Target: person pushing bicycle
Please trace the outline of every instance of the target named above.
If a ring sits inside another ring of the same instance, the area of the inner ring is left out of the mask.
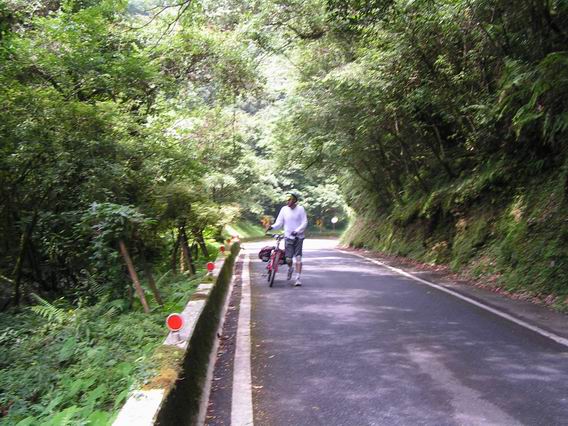
[[[295,269],[296,275],[294,286],[301,286],[302,256],[302,252],[303,242],[305,237],[304,233],[308,225],[307,216],[304,208],[298,205],[298,195],[289,192],[288,196],[287,205],[281,208],[276,220],[267,230],[284,228],[285,244],[285,255],[288,266],[288,280],[291,280]],[[296,261],[295,268],[293,262],[294,257]]]

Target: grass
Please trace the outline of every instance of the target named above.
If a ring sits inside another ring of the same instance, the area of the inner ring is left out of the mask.
[[[259,225],[250,223],[250,222],[242,220],[235,224],[227,225],[224,231],[224,236],[227,237],[238,236],[242,240],[264,237],[265,231],[263,227]]]

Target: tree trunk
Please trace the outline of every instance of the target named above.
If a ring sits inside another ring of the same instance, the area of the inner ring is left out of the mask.
[[[158,304],[161,306],[164,304],[158,289],[155,281],[150,267],[143,255],[140,258],[142,263],[142,267],[150,288]]]
[[[15,306],[19,306],[21,297],[21,280],[23,264],[24,255],[26,247],[27,241],[26,234],[28,233],[26,232],[21,236],[20,243],[20,248],[19,253],[13,273],[14,277],[14,291],[13,302]]]
[[[399,143],[401,147],[401,156],[403,160],[406,170],[407,174],[413,175],[415,179],[419,184],[424,193],[428,193],[429,189],[421,177],[417,166],[412,155],[412,151],[406,140],[405,140],[401,134],[398,122],[398,119],[395,113],[394,124],[395,134],[395,138]]]
[[[194,241],[190,248],[190,252],[192,256],[192,260],[196,262],[199,258],[199,245]]]
[[[183,252],[187,265],[189,271],[192,276],[196,273],[195,265],[194,265],[190,250],[189,248],[187,235],[185,230],[185,226],[181,225],[179,230],[181,237],[181,244]]]
[[[28,263],[31,269],[31,273],[34,281],[38,283],[44,291],[48,292],[52,292],[56,291],[56,287],[50,284],[44,277],[44,271],[42,270],[40,256],[35,248],[32,240],[30,240],[27,245],[27,253]]]
[[[9,278],[5,276],[0,274],[0,282],[2,281],[11,286],[14,286],[14,281]],[[7,309],[11,302],[11,300],[9,298],[5,300],[0,307],[0,312],[4,312]]]
[[[14,297],[13,301],[15,306],[19,306],[21,297],[21,281],[22,277],[23,267],[24,258],[27,252],[28,245],[31,239],[32,234],[38,217],[38,212],[36,211],[33,216],[31,221],[26,228],[25,232],[22,235],[20,241],[20,246],[18,258],[12,274],[14,277]]]
[[[142,304],[145,313],[149,313],[150,311],[148,304],[146,300],[139,280],[132,261],[129,254],[126,245],[121,239],[119,242],[120,251],[127,266],[130,277],[135,287],[136,292]]]
[[[553,19],[551,12],[551,7],[550,1],[546,1],[545,5],[543,5],[543,11],[544,19],[547,24],[554,32],[563,37],[565,42],[567,41],[568,37],[566,33],[561,29],[561,27],[556,24]]]
[[[194,236],[195,234],[195,238],[201,249],[202,253],[204,257],[208,258],[209,256],[208,250],[205,242],[202,229],[198,229],[193,231]]]
[[[397,171],[393,169],[395,166],[394,161],[390,161],[388,157],[385,149],[381,142],[376,138],[374,145],[378,148],[379,160],[384,164],[385,176],[395,201],[400,203],[402,200],[399,192],[402,187]],[[371,170],[370,166],[367,167]]]
[[[174,244],[172,255],[171,266],[172,273],[175,274],[177,271],[177,255],[179,248],[181,235],[180,235],[178,231],[178,234]]]
[[[132,309],[134,302],[133,287],[130,283],[127,288],[127,295],[128,305],[128,309]]]
[[[439,130],[436,125],[431,125],[434,131],[438,145],[436,148],[430,141],[428,137],[425,138],[426,142],[427,142],[431,152],[432,152],[449,177],[455,179],[456,175],[445,158],[445,153],[443,147],[443,142]]]
[[[407,169],[407,173],[412,175],[419,184],[424,193],[428,193],[429,190],[426,184],[420,175],[420,173],[411,153],[411,149],[403,138],[397,135],[396,134],[396,139],[399,143],[401,147],[403,160]]]

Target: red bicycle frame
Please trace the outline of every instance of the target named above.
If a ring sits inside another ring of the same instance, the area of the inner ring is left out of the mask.
[[[281,261],[285,256],[285,251],[279,248],[281,240],[284,239],[284,235],[270,235],[276,239],[276,245],[271,254],[270,259],[266,267],[268,272],[268,278],[269,286],[272,287],[274,282],[275,276]]]

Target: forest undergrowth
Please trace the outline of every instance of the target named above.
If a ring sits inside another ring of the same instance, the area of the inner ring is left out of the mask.
[[[130,307],[127,300],[101,300],[93,305],[71,304],[63,298],[49,302],[38,297],[36,305],[20,309],[19,314],[12,311],[0,313],[0,387],[2,391],[0,402],[3,424],[59,426],[65,424],[109,425],[132,391],[141,388],[159,375],[164,362],[174,365],[171,360],[181,356],[182,352],[166,354],[160,348],[166,336],[165,317],[173,312],[181,312],[192,293],[203,280],[205,273],[204,263],[200,261],[199,272],[193,276],[164,274],[158,281],[164,304],[160,307],[152,298],[147,301],[154,307],[149,314],[143,313],[139,302]],[[145,285],[146,292],[151,293]]]
[[[566,248],[568,237],[568,224],[566,194],[564,187],[567,173],[525,173],[520,165],[503,166],[490,164],[477,176],[470,176],[441,187],[433,193],[410,199],[404,204],[399,205],[388,215],[357,217],[343,236],[343,242],[354,247],[363,247],[436,265],[446,265],[454,272],[478,281],[487,287],[524,295],[562,311],[568,311],[566,277],[568,273],[568,255]],[[528,174],[531,178],[522,178]]]

